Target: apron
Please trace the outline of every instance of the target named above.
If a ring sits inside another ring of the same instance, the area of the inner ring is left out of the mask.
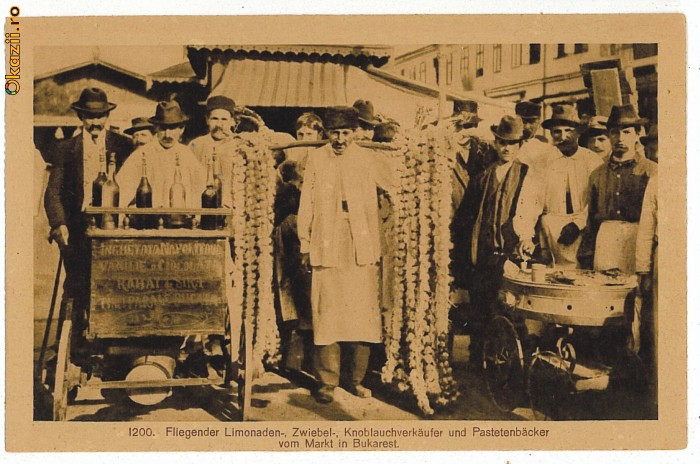
[[[581,234],[572,244],[568,246],[558,243],[562,228],[566,225],[579,219],[586,217],[587,213],[584,211],[572,214],[543,214],[541,217],[541,243],[545,244],[548,249],[552,254],[556,268],[575,269],[578,265],[577,254],[582,238]]]
[[[627,222],[623,221],[604,221],[601,225],[596,240],[596,245],[594,257],[594,269],[599,270],[620,269],[623,273],[632,275],[636,272],[635,265],[636,237],[637,235],[638,223]]]
[[[379,302],[379,278],[377,264],[357,266],[348,214],[343,214],[340,219],[342,225],[339,229],[337,238],[340,252],[338,267],[313,266],[311,293],[313,335],[315,345],[328,345],[339,341],[380,343],[382,330]]]

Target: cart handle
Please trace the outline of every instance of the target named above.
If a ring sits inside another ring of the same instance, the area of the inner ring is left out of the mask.
[[[231,217],[234,214],[230,208],[138,208],[116,207],[99,207],[87,206],[84,212],[89,215],[114,214],[145,215],[175,215],[179,214],[186,215],[214,215]]]

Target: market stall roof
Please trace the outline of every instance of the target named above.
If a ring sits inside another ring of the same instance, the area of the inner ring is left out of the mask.
[[[324,107],[342,105],[350,105],[359,98],[371,100],[378,112],[396,120],[404,127],[413,127],[419,123],[418,118],[423,117],[423,123],[437,119],[438,88],[415,82],[370,66],[364,70],[356,66],[329,62],[319,62],[280,60],[262,60],[242,58],[227,60],[220,78],[212,86],[211,95],[226,95],[240,105],[254,107]],[[488,122],[496,123],[502,115],[513,110],[513,103],[492,99],[476,93],[446,91],[447,100],[462,99],[471,99],[480,103],[480,116]]]
[[[146,76],[147,84],[147,88],[151,88],[154,82],[167,83],[183,83],[192,82],[201,83],[201,80],[197,76],[192,67],[191,63],[189,61],[170,66],[164,69],[157,71]]]

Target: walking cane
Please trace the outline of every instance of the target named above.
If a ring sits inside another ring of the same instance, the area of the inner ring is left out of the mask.
[[[38,362],[35,371],[35,377],[40,378],[43,367],[44,359],[48,342],[49,335],[58,292],[58,288],[63,261],[63,255],[62,252],[59,256],[58,264],[55,276],[54,286],[47,321],[43,338]]]

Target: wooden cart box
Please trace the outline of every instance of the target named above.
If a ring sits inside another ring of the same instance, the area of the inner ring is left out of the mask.
[[[91,240],[91,252],[89,338],[118,338],[138,336],[180,336],[196,334],[220,334],[224,332],[227,309],[225,281],[226,237],[216,231],[184,230],[112,230],[97,230],[88,232]]]

